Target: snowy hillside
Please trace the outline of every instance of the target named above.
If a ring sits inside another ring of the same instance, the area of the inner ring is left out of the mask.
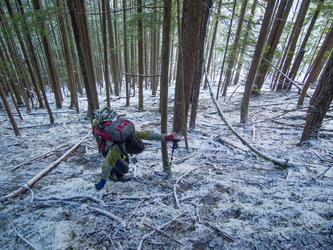
[[[278,249],[333,249],[333,170],[329,169],[333,164],[332,120],[327,120],[318,140],[297,147],[304,126],[306,109],[296,109],[298,95],[296,91],[283,93],[264,92],[262,96],[251,99],[250,118],[252,123],[246,126],[239,125],[241,94],[240,89],[229,98],[234,89],[230,88],[227,99],[220,98],[219,104],[226,118],[242,136],[256,148],[274,157],[300,163],[303,167],[282,169],[254,154],[233,135],[221,120],[207,90],[201,90],[196,130],[188,131],[189,151],[185,148],[183,140],[175,152],[171,176],[162,171],[160,143],[148,141],[144,152],[131,159],[129,176],[134,178],[125,183],[108,181],[104,189],[96,191],[93,184],[99,181],[103,157],[99,155],[92,135],[88,136],[75,151],[32,186],[31,190],[0,202],[0,249],[28,249],[29,245],[23,239],[38,249]],[[3,197],[18,189],[44,169],[51,165],[91,131],[90,121],[85,119],[87,105],[85,95],[79,98],[81,113],[77,115],[64,101],[62,110],[53,108],[56,124],[50,127],[46,110],[34,110],[32,114],[24,114],[23,122],[16,118],[22,137],[15,137],[5,111],[0,109],[0,195]],[[126,113],[128,118],[134,122],[138,130],[160,131],[159,98],[146,91],[144,101],[145,111],[139,112],[137,108],[137,97],[132,97],[130,107],[125,107],[125,98],[112,97],[112,107],[120,113]],[[172,127],[173,90],[169,93],[169,133]],[[105,105],[104,96],[100,95],[101,108]]]

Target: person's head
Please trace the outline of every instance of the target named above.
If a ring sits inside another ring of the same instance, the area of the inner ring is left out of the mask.
[[[132,154],[138,154],[142,152],[145,148],[145,146],[141,139],[134,135],[128,140],[127,140],[125,144],[127,153]]]

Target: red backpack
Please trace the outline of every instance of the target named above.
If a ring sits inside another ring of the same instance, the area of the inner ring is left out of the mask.
[[[135,132],[135,128],[134,124],[130,121],[125,119],[124,116],[120,116],[113,110],[107,107],[102,108],[104,109],[94,111],[95,115],[95,119],[93,121],[93,133],[99,145],[99,149],[106,150],[106,141],[113,141],[116,143],[120,143],[128,141],[133,136]]]

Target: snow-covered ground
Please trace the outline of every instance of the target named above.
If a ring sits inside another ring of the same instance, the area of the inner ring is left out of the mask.
[[[227,98],[220,98],[219,103],[226,118],[242,136],[256,148],[274,157],[301,163],[304,167],[282,169],[254,154],[231,133],[219,117],[207,90],[201,90],[196,129],[188,132],[189,150],[185,148],[183,140],[174,154],[171,176],[162,171],[160,143],[148,141],[144,152],[132,158],[130,174],[134,179],[125,183],[108,181],[105,188],[99,192],[95,190],[94,183],[98,182],[103,158],[99,155],[92,134],[85,140],[78,149],[42,178],[28,191],[0,203],[0,249],[28,249],[29,245],[19,238],[18,234],[39,249],[264,249],[333,249],[333,169],[326,171],[333,163],[332,120],[326,119],[320,138],[298,147],[305,120],[306,109],[296,109],[298,95],[296,91],[281,93],[263,92],[262,96],[251,98],[250,123],[246,127],[239,124],[242,90],[238,89],[230,98],[233,90],[231,86]],[[91,130],[90,121],[85,119],[87,105],[85,96],[80,96],[81,114],[69,109],[67,97],[62,109],[53,109],[56,125],[48,126],[49,120],[46,110],[33,110],[33,114],[28,114],[22,109],[24,120],[16,118],[22,137],[15,137],[4,109],[0,111],[0,193],[2,197],[21,187],[34,176],[57,160]],[[137,97],[131,98],[131,107],[125,107],[125,98],[112,97],[112,107],[120,113],[126,113],[128,118],[134,122],[138,130],[160,131],[159,96],[150,96],[150,91],[145,91],[145,110],[141,112],[137,109]],[[169,132],[172,127],[173,90],[171,88],[169,103]],[[100,98],[101,108],[105,103],[105,97],[101,93]],[[50,151],[44,158],[33,159]]]

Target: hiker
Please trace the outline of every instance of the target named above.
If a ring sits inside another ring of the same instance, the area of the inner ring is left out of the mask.
[[[123,118],[123,116],[119,116],[116,112],[107,108],[103,108],[102,110],[95,111],[95,118],[93,122],[94,134],[99,144],[99,149],[103,156],[106,158],[102,165],[102,170],[100,182],[94,185],[97,190],[101,190],[105,185],[107,179],[118,181],[124,181],[128,180],[124,176],[129,170],[129,154],[139,154],[145,149],[144,144],[141,139],[152,140],[176,142],[180,141],[176,133],[168,135],[142,131],[136,131],[133,123]],[[95,125],[99,123],[99,126]]]

